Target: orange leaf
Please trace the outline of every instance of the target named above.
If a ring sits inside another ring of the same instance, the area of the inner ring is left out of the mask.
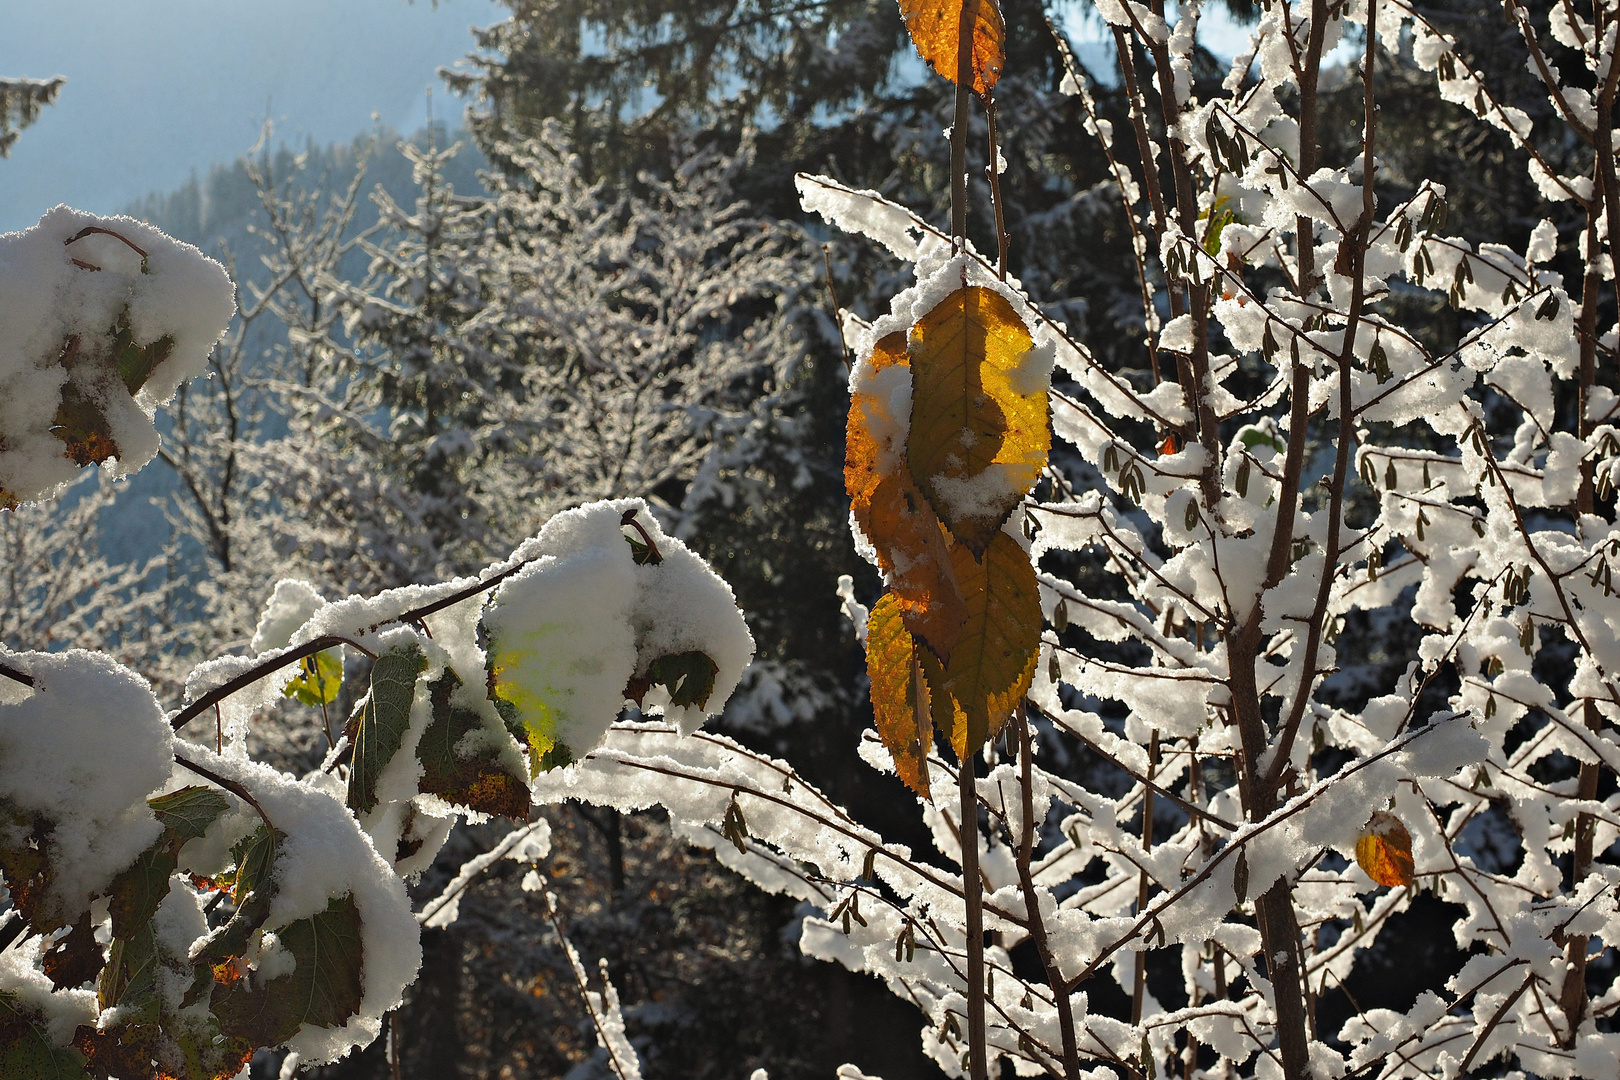
[[[1003,296],[989,288],[973,286],[955,290],[911,327],[908,353],[913,375],[911,420],[907,451],[911,474],[950,533],[981,557],[994,536],[1036,481],[1047,460],[1051,440],[1045,371],[1029,355],[1034,341],[1022,320]]]
[[[925,650],[917,651],[930,692],[933,724],[946,735],[960,760],[996,736],[1029,687],[1038,659],[1042,621],[1035,571],[1026,553],[1009,534],[996,532],[981,562],[959,542],[951,544],[951,554],[968,603],[968,622],[962,639],[945,664]]]
[[[912,790],[925,799],[930,795],[926,757],[933,740],[928,691],[917,662],[918,650],[904,622],[899,601],[892,593],[886,593],[872,609],[868,618],[866,650],[876,731],[894,760],[898,776]]]
[[[1175,433],[1167,433],[1159,448],[1159,453],[1166,456],[1173,455],[1179,451],[1179,444]]]
[[[936,72],[954,83],[957,79],[960,32],[965,11],[971,21],[973,36],[972,49],[973,89],[982,99],[995,84],[1005,63],[1005,25],[997,0],[900,0],[900,9],[917,52]]]
[[[944,657],[948,657],[960,637],[967,612],[947,547],[948,539],[930,505],[913,480],[899,449],[881,442],[873,433],[874,422],[888,407],[869,387],[865,389],[857,388],[852,396],[848,427],[845,476],[856,524],[874,547],[884,579],[893,594],[907,629]],[[870,360],[873,375],[889,367],[908,367],[905,333],[896,332],[877,342]]]
[[[1356,844],[1356,857],[1359,865],[1379,885],[1391,887],[1404,887],[1412,884],[1414,872],[1411,837],[1407,829],[1394,815],[1384,811],[1376,811],[1362,830]]]

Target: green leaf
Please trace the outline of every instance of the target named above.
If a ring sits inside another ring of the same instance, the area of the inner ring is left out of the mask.
[[[363,952],[359,911],[351,896],[345,895],[311,918],[295,921],[275,931],[278,938],[295,959],[295,969],[249,990],[242,983],[217,987],[210,1004],[224,1034],[263,1047],[278,1046],[294,1036],[302,1026],[337,1027],[357,1013],[362,997]]]
[[[217,819],[229,810],[230,804],[223,794],[208,787],[192,786],[150,799],[147,803],[166,830],[183,841],[201,838]]]
[[[1285,452],[1287,448],[1286,443],[1274,434],[1256,426],[1247,425],[1239,430],[1238,437],[1244,446],[1251,449],[1258,445],[1264,444],[1280,452]]]
[[[159,988],[168,979],[184,976],[191,966],[182,944],[178,952],[165,948],[157,939],[152,925],[143,925],[130,941],[115,940],[100,989],[99,1004],[104,1010],[116,1004],[119,1011],[105,1018],[103,1028],[79,1027],[73,1043],[87,1058],[87,1071],[100,1080],[115,1077],[169,1077],[187,1080],[225,1080],[238,1074],[255,1049],[240,1040],[223,1038],[213,1017],[202,1011],[174,1012]]]
[[[214,970],[225,962],[243,956],[253,933],[268,919],[270,905],[276,890],[271,872],[285,833],[262,826],[232,848],[236,861],[233,895],[237,910],[226,924],[213,932],[194,958],[195,980],[185,1002],[188,1006],[218,973]]]
[[[427,661],[421,649],[414,642],[404,648],[383,653],[377,658],[371,671],[371,690],[352,716],[346,730],[352,749],[346,802],[349,808],[359,813],[369,812],[377,806],[376,785],[379,777],[397,752],[408,728],[418,674],[426,669]]]
[[[164,829],[163,834],[127,868],[116,877],[109,889],[113,937],[126,938],[152,917],[170,889],[170,877],[177,867],[179,851],[186,841],[201,837],[212,823],[229,809],[229,803],[222,794],[209,788],[197,786],[185,788],[147,801]]]
[[[130,394],[135,394],[142,388],[156,367],[165,361],[173,349],[175,342],[171,335],[165,335],[148,345],[142,346],[135,341],[126,311],[116,324],[112,350],[114,365]]]
[[[155,1022],[161,1010],[162,1001],[157,982],[159,961],[157,940],[152,925],[148,922],[136,928],[128,938],[115,938],[111,946],[107,963],[102,972],[98,987],[98,1003],[103,1010],[119,1005],[131,1013],[134,1021]]]
[[[639,704],[652,685],[660,684],[668,688],[672,704],[682,707],[704,707],[712,694],[718,667],[712,659],[700,650],[662,657],[652,662],[645,677],[634,678],[625,693]]]
[[[1212,211],[1200,216],[1209,219],[1204,245],[1205,252],[1212,256],[1219,254],[1222,235],[1226,226],[1238,220],[1237,216],[1230,204],[1230,199],[1223,195],[1218,197]]]
[[[498,749],[487,740],[476,742],[471,754],[463,756],[456,751],[469,734],[486,728],[484,716],[475,710],[453,702],[454,692],[463,682],[455,672],[447,667],[443,675],[429,686],[433,717],[416,750],[424,771],[418,789],[480,813],[518,818],[527,817],[530,801],[527,780],[510,772],[503,764]]]
[[[657,564],[662,561],[652,546],[637,537],[626,535],[625,539],[632,549],[633,562],[637,565]]]
[[[302,660],[299,668],[300,674],[289,682],[283,691],[283,696],[295,698],[304,705],[317,706],[333,703],[336,699],[342,687],[343,667],[340,649],[323,651]]]
[[[76,1050],[54,1046],[48,1038],[45,1021],[36,1011],[24,1006],[17,996],[6,992],[0,992],[0,1075],[9,1080],[88,1080],[82,1057]]]
[[[267,904],[275,892],[274,879],[269,875],[279,851],[279,844],[287,835],[262,825],[232,848],[236,863],[233,897],[240,908],[256,896]]]

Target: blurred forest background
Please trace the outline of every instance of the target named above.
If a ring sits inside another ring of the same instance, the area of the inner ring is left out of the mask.
[[[758,642],[758,659],[719,726],[731,737],[794,761],[804,776],[890,837],[929,848],[910,794],[856,761],[857,733],[870,722],[862,655],[833,591],[841,574],[869,601],[879,582],[851,548],[842,476],[847,370],[834,303],[871,318],[909,281],[908,269],[868,243],[829,235],[799,212],[793,173],[822,172],[947,220],[950,86],[923,79],[893,0],[504,0],[503,18],[467,41],[470,60],[444,76],[471,104],[465,117],[401,138],[381,131],[342,145],[260,149],[128,211],[226,261],[240,285],[239,316],[204,381],[186,388],[165,422],[162,464],[119,486],[88,475],[59,503],[0,515],[0,638],[13,648],[107,647],[174,700],[197,659],[248,648],[258,613],[278,577],[305,577],[331,598],[473,571],[579,500],[640,495],[732,584]],[[870,979],[800,957],[794,906],[754,890],[673,838],[656,812],[626,817],[580,808],[549,811],[557,838],[549,866],[571,936],[586,958],[606,957],[649,1076],[827,1078],[845,1060],[889,1080],[938,1075],[917,1048],[918,1013]],[[1144,364],[1141,295],[1121,201],[1070,96],[1049,24],[1099,28],[1087,5],[1004,0],[1009,60],[997,92],[1012,273],[1102,359],[1127,375]],[[466,891],[454,924],[425,933],[426,972],[398,1019],[403,1077],[607,1077],[570,973],[514,863],[501,863]],[[1544,209],[1505,138],[1460,124],[1406,57],[1379,60],[1391,200],[1430,176],[1445,183],[1463,236],[1522,244]],[[1443,902],[1425,897],[1373,949],[1347,985],[1361,1005],[1401,1007],[1461,965]],[[1489,77],[1500,99],[1543,121],[1550,106],[1513,56],[1518,35],[1476,0],[1417,3]],[[268,757],[293,772],[316,767],[327,745],[318,714],[289,701],[256,728]],[[1354,156],[1361,92],[1342,69],[1327,74],[1324,161]],[[1344,637],[1363,652],[1334,679],[1348,699],[1408,648],[1370,625]],[[1111,46],[1098,32],[1081,52],[1104,115],[1130,130]],[[493,846],[506,825],[463,826],[416,889],[432,896],[466,857]],[[970,222],[980,249],[992,249],[982,134],[976,135]],[[321,1077],[388,1077],[382,1042]],[[1427,319],[1438,347],[1465,330],[1460,313],[1436,304]],[[1242,40],[1223,55],[1201,51],[1197,78],[1218,85]],[[1249,0],[1204,5],[1228,29],[1255,17]],[[1061,765],[1082,776],[1098,768],[1077,745]],[[1345,993],[1333,990],[1319,1007],[1351,1014]],[[254,1076],[276,1075],[268,1054]]]

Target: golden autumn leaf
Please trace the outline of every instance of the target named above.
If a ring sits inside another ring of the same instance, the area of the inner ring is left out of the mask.
[[[929,714],[929,694],[917,662],[917,654],[928,650],[918,649],[903,620],[900,602],[894,594],[886,592],[868,615],[866,650],[875,725],[878,735],[893,758],[899,778],[920,797],[930,797],[926,757],[932,745],[932,727]]]
[[[965,12],[971,21],[973,38],[972,47],[973,91],[983,98],[997,81],[1005,62],[1005,25],[997,0],[900,0],[901,13],[918,54],[940,75],[953,82],[957,81],[960,32]]]
[[[1363,828],[1356,843],[1356,858],[1359,865],[1379,885],[1391,887],[1404,887],[1412,884],[1414,872],[1411,837],[1408,831],[1397,817],[1385,811],[1376,811]]]
[[[954,291],[911,327],[907,352],[913,374],[911,420],[907,450],[910,473],[951,535],[982,557],[996,532],[1035,484],[1047,460],[1051,440],[1046,370],[1027,356],[1034,345],[1029,330],[1005,298],[992,289],[970,285]]]
[[[852,398],[848,424],[845,476],[855,522],[875,548],[881,570],[910,633],[924,640],[939,656],[948,657],[960,637],[967,611],[949,554],[948,539],[928,501],[912,479],[904,459],[898,451],[887,452],[873,432],[873,417],[886,406],[869,390],[857,389]],[[908,366],[905,333],[897,331],[877,342],[870,360],[874,374],[887,368]]]
[[[1010,535],[997,531],[980,561],[960,543],[950,545],[958,579],[962,582],[969,614],[964,634],[948,661],[943,663],[926,649],[917,650],[931,697],[932,724],[946,735],[960,760],[996,736],[1029,687],[1038,661],[1042,621],[1035,571],[1026,553]]]

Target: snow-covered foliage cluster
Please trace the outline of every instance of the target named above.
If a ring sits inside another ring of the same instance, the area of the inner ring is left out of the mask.
[[[130,218],[102,218],[58,205],[30,229],[0,236],[0,381],[6,392],[0,402],[0,507],[48,496],[73,477],[81,466],[113,459],[118,475],[138,470],[156,455],[159,440],[151,419],[156,406],[168,400],[182,383],[199,374],[234,312],[233,290],[222,266],[195,249]]]
[[[332,1061],[374,1040],[421,966],[418,921],[453,921],[455,910],[413,912],[404,881],[433,862],[457,818],[529,817],[532,783],[563,762],[591,755],[622,708],[631,702],[693,728],[721,709],[751,657],[754,646],[728,587],[679,541],[664,533],[639,499],[568,511],[478,576],[329,602],[307,583],[285,579],[274,589],[253,638],[254,656],[214,658],[192,671],[182,707],[166,714],[144,679],[102,652],[0,652],[0,865],[10,902],[0,974],[0,1058],[41,1075],[99,1077],[161,1075],[210,1080],[235,1076],[259,1047],[285,1047],[294,1066]],[[284,694],[326,712],[341,693],[346,659],[368,685],[323,766],[300,779],[250,759],[244,734],[251,714]],[[610,983],[605,998],[589,998],[606,1046],[624,1045],[622,1016]],[[514,857],[535,860],[545,852],[544,820],[510,834]],[[212,749],[176,734],[211,712],[218,723]]]

